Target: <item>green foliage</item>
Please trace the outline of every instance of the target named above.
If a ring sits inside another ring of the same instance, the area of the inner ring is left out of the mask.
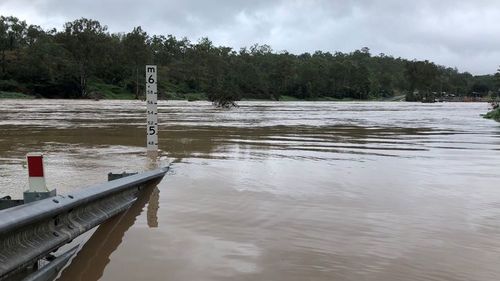
[[[18,92],[22,91],[22,87],[17,81],[13,80],[0,80],[0,91],[13,92]]]
[[[184,95],[183,99],[185,99],[189,101],[196,101],[207,100],[207,96],[203,93],[189,93]]]
[[[125,89],[118,86],[94,81],[90,81],[88,87],[88,94],[90,98],[99,99],[133,99],[134,95],[129,91]]]
[[[140,27],[136,27],[129,33],[110,34],[105,26],[95,20],[82,18],[65,24],[62,30],[46,30],[13,17],[0,17],[0,91],[18,92],[50,98],[144,98],[144,64],[158,64],[158,91],[163,98],[197,100],[206,98],[219,106],[226,107],[241,99],[292,100],[356,100],[378,99],[389,100],[399,93],[407,93],[407,100],[420,100],[424,97],[439,96],[445,93],[461,96],[469,95],[482,96],[496,94],[500,89],[500,74],[475,77],[468,73],[461,73],[456,69],[440,66],[428,61],[411,61],[382,54],[372,55],[367,47],[348,53],[333,53],[319,51],[297,55],[284,51],[275,53],[269,45],[255,45],[236,51],[228,47],[216,46],[206,37],[194,43],[185,38],[180,39],[170,35],[150,35]]]
[[[498,108],[496,109],[491,111],[484,115],[484,118],[488,119],[492,119],[500,122],[500,108]]]
[[[297,97],[282,95],[284,96],[280,96],[279,100],[282,101],[297,101],[300,99],[296,98]]]
[[[493,80],[494,86],[494,91],[496,91],[499,95],[500,93],[500,67],[497,71],[497,72],[494,76],[494,82]]]
[[[133,85],[135,89],[135,97],[137,100],[140,96],[141,85],[140,81],[140,77],[144,77],[144,66],[148,59],[150,50],[147,42],[149,38],[148,34],[142,30],[141,26],[133,28],[133,31],[125,35],[122,41],[124,51],[124,55],[127,59],[127,61],[130,66],[135,77],[135,80]]]
[[[0,91],[0,99],[32,99],[35,97],[21,93],[15,92],[8,92]]]
[[[406,93],[405,97],[405,101],[410,102],[415,102],[419,101],[419,97],[417,97],[416,93],[414,91],[410,91]]]

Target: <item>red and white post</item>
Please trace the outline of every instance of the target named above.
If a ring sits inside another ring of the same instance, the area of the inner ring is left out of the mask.
[[[26,157],[27,159],[29,179],[29,187],[28,192],[47,192],[49,191],[46,186],[45,175],[44,171],[43,158],[43,153],[28,153]]]

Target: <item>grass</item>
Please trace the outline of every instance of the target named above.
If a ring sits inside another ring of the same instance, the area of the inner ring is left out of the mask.
[[[493,110],[484,115],[483,117],[487,119],[492,119],[496,121],[500,122],[500,108]]]
[[[326,101],[345,102],[349,102],[354,101],[358,102],[367,101],[399,101],[404,100],[404,95],[398,95],[393,97],[383,98],[371,98],[364,100],[359,100],[351,98],[337,98],[321,96],[315,98],[301,99],[292,96],[288,96],[284,95],[286,96],[280,96],[280,101]]]
[[[101,81],[89,81],[87,92],[89,93],[89,98],[102,99],[132,100],[135,99],[135,95],[123,87],[104,83]],[[192,93],[170,92],[161,93],[161,98],[169,100],[205,101],[208,100],[206,93]],[[280,96],[279,101],[361,101],[350,98],[345,98],[341,99],[321,96],[307,99],[299,99],[295,97],[283,95],[285,96]],[[0,99],[32,99],[37,97],[17,92],[0,91]],[[399,95],[394,97],[386,98],[369,99],[365,101],[398,101],[404,99],[404,96]],[[243,98],[241,101],[272,101],[274,100],[268,99]]]
[[[207,100],[207,96],[203,93],[189,93],[184,95],[184,99],[187,99],[189,101],[194,101]]]
[[[32,96],[17,92],[8,92],[0,91],[0,99],[33,99],[34,97]]]
[[[351,98],[344,98],[340,99],[331,97],[316,97],[318,98],[310,99],[306,99],[306,101],[356,101],[355,99]]]
[[[134,94],[131,93],[125,89],[121,87],[113,85],[97,82],[93,82],[89,84],[88,92],[90,93],[94,92],[96,96],[96,98],[103,99],[121,99],[119,100],[133,99],[135,98]]]
[[[392,97],[391,97],[375,99],[375,100],[380,101],[405,101],[405,95],[396,95]]]
[[[298,101],[300,100],[295,97],[283,95],[284,96],[280,96],[279,101]]]

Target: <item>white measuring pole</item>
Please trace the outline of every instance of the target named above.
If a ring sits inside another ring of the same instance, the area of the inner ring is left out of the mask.
[[[158,124],[157,93],[157,65],[146,65],[146,91],[147,113],[147,155],[151,157],[156,157],[158,154]]]

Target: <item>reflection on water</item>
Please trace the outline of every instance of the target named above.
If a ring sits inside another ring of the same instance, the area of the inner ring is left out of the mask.
[[[149,203],[147,209],[147,219],[148,225],[150,228],[154,228],[158,227],[158,212],[159,206],[160,190],[156,187],[155,187],[152,192],[149,199]]]
[[[63,270],[58,280],[78,281],[83,280],[87,281],[98,280],[102,275],[107,264],[109,263],[111,254],[116,250],[121,243],[125,232],[134,224],[136,217],[140,215],[144,207],[157,187],[150,187],[142,191],[142,192],[135,203],[125,212],[119,215],[114,217],[98,227],[73,260],[70,265]]]
[[[367,280],[499,280],[500,240],[500,175],[497,168],[500,161],[500,124],[478,117],[488,109],[486,104],[452,104],[292,102],[244,102],[235,110],[218,110],[203,102],[160,102],[160,166],[173,161],[172,170],[158,187],[150,190],[127,212],[98,228],[62,275],[61,280]],[[124,101],[1,101],[0,106],[0,195],[20,196],[26,181],[25,153],[36,150],[46,152],[47,183],[63,193],[105,180],[108,172],[141,171],[156,163],[145,160],[144,106],[142,102]]]

